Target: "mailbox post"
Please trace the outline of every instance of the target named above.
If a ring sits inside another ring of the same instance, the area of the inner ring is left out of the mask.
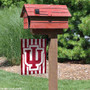
[[[58,34],[62,34],[63,33],[63,29],[69,28],[68,27],[68,18],[72,16],[71,15],[69,11],[68,10],[66,5],[46,5],[42,4],[44,5],[40,4],[24,4],[21,14],[22,19],[23,17],[24,23],[23,21],[24,25],[24,29],[30,29],[30,32],[35,35],[48,35],[50,39],[49,48],[49,57],[48,55],[49,59],[49,90],[58,90],[58,82],[57,75],[58,77],[57,72],[57,55],[58,57],[57,51],[58,46],[57,41],[58,43],[57,36]]]
[[[57,49],[58,51],[57,47],[58,49],[57,40],[57,34],[53,35],[52,33],[50,36],[49,34],[50,39],[49,48],[49,90],[58,90],[58,82],[57,75],[58,77],[57,73],[58,69],[57,71]]]

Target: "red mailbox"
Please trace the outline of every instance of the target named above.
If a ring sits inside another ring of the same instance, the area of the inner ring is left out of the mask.
[[[34,34],[48,35],[50,39],[49,48],[49,53],[48,51],[49,55],[48,54],[49,62],[49,90],[56,90],[58,89],[57,70],[57,54],[58,56],[57,51],[57,46],[58,48],[57,39],[57,34],[60,34],[64,31],[62,30],[68,28],[68,18],[72,16],[71,15],[69,11],[68,10],[66,5],[46,5],[42,4],[44,5],[36,4],[24,4],[22,11],[21,16],[24,20],[24,29],[29,29],[30,27],[30,31]]]
[[[35,34],[43,34],[47,35],[52,32],[53,33],[59,34],[63,32],[61,31],[66,28],[68,28],[68,17],[72,16],[71,15],[68,10],[66,5],[49,5],[33,4],[24,4],[21,15],[22,18],[23,16],[24,22],[24,29],[29,29],[30,27],[31,32]]]

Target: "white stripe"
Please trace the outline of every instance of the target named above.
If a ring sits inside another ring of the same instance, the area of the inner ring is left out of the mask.
[[[33,74],[33,71],[31,71],[31,74]]]
[[[32,51],[31,49],[30,56],[30,61],[32,61]]]
[[[45,39],[43,39],[43,47],[45,47]]]
[[[31,39],[31,46],[33,43],[33,39]]]
[[[35,39],[35,43],[37,46],[37,39]]]
[[[39,45],[41,48],[41,39],[39,39]]]
[[[43,60],[44,58],[43,65],[43,75],[45,72],[45,54],[43,54]]]
[[[29,39],[27,39],[27,47],[29,47]]]
[[[25,63],[24,62],[25,58],[23,54],[23,63],[22,61],[23,65],[22,68],[23,66],[23,75],[25,75]]]
[[[38,59],[38,52],[36,50],[36,62]]]
[[[38,60],[38,52],[36,50],[36,60]],[[37,46],[37,39],[35,39],[35,43]]]
[[[37,74],[37,71],[35,71],[35,74]]]
[[[32,51],[31,49],[30,56],[30,61],[32,61]],[[31,39],[31,46],[33,43],[33,39]]]
[[[27,75],[29,75],[29,70],[27,65]]]
[[[39,74],[41,74],[41,65],[39,69]]]

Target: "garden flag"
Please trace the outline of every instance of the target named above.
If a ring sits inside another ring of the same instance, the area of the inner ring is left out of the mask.
[[[46,73],[46,39],[21,39],[21,75],[37,74],[42,74]]]

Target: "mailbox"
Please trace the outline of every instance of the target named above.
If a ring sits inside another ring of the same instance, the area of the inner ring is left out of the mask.
[[[69,11],[68,10],[66,5],[46,5],[42,4],[44,5],[38,4],[24,4],[21,15],[22,19],[23,17],[24,23],[24,29],[31,29],[29,30],[33,33],[32,34],[38,35],[36,34],[44,35],[48,35],[50,39],[49,46],[48,59],[49,57],[49,90],[57,90],[58,88],[57,72],[57,55],[58,45],[57,40],[58,42],[57,38],[57,34],[59,34],[63,33],[63,29],[67,29],[68,27],[68,18],[72,16],[71,15]]]
[[[21,16],[22,17],[24,22],[23,21],[24,25],[24,29],[29,29],[30,27],[30,31],[34,34],[48,35],[52,33],[53,34],[59,34],[63,32],[63,28],[64,29],[68,28],[68,17],[71,17],[71,15],[69,11],[68,10],[67,6],[65,5],[48,5],[42,4],[44,5],[40,4],[24,4],[22,11]]]

